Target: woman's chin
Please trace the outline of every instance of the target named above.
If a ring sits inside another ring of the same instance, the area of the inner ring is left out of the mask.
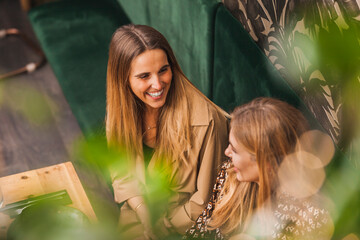
[[[243,178],[242,178],[240,173],[238,172],[237,171],[236,176],[237,180],[241,182],[244,181]]]
[[[236,176],[237,180],[241,182],[257,182],[252,179],[248,177],[246,177],[244,178],[239,171],[238,173],[237,171]]]
[[[159,109],[164,106],[164,103],[157,103],[155,104],[146,104],[148,108],[155,109]]]

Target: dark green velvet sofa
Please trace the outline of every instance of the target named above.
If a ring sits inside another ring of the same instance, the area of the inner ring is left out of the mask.
[[[184,0],[180,1],[158,0],[102,0],[62,0],[41,5],[31,9],[28,14],[34,30],[50,64],[61,86],[65,96],[82,130],[86,136],[103,129],[105,110],[106,70],[109,40],[116,28],[126,23],[144,24],[152,26],[164,34],[171,44],[183,70],[190,80],[207,96],[227,111],[231,111],[234,106],[244,103],[258,96],[273,96],[287,101],[302,109],[315,126],[317,125],[303,103],[298,98],[235,18],[229,13],[221,3],[216,0]]]

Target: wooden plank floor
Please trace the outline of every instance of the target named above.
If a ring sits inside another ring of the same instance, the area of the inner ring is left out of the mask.
[[[49,166],[74,159],[70,159],[74,141],[82,137],[81,131],[50,66],[47,62],[44,66],[29,74],[23,74],[0,81],[0,177]],[[75,167],[99,220],[110,217],[116,221],[118,208],[114,201],[110,188],[92,172],[84,171],[73,161]],[[32,61],[38,60],[36,54],[17,37],[7,37],[0,40],[0,75],[23,66]],[[0,0],[0,29],[17,28],[33,40],[38,43],[26,14],[21,9],[19,0]]]
[[[31,74],[23,74],[0,81],[0,158],[2,162],[0,176],[4,176],[68,161],[72,144],[81,134],[79,127],[67,103],[50,66],[46,64]],[[32,61],[38,60],[38,56],[19,38],[13,36],[9,36],[0,40],[0,74],[23,66]],[[0,0],[0,29],[17,28],[36,42],[37,41],[25,12],[21,11],[19,0]]]

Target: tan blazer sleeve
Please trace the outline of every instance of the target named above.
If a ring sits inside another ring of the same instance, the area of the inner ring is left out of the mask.
[[[111,176],[112,180],[112,184],[114,192],[114,196],[115,202],[120,203],[124,202],[133,197],[142,195],[141,187],[142,185],[139,177],[142,174],[137,172],[136,165],[132,166],[124,164],[124,166],[119,166],[122,167],[126,167],[127,171],[125,173],[124,171],[120,172],[116,169],[110,169]],[[141,161],[137,158],[136,159],[136,163],[137,162]],[[141,168],[142,164],[139,168],[140,170]],[[132,169],[134,170],[129,170]]]
[[[224,116],[217,112],[209,124],[205,135],[202,140],[201,146],[198,159],[199,167],[196,183],[196,190],[185,204],[178,207],[171,216],[170,223],[172,224],[176,231],[182,234],[189,228],[202,211],[210,198],[212,188],[215,182],[217,171],[221,163],[225,158],[224,152],[228,142],[228,121],[225,116]]]
[[[114,179],[112,184],[114,192],[114,196],[115,202],[120,203],[121,203],[133,197],[142,195],[140,190],[139,187],[139,181],[129,176],[125,177],[119,178]]]

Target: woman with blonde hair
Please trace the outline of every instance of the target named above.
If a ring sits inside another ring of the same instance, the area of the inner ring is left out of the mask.
[[[327,211],[318,208],[308,199],[299,199],[282,190],[280,186],[279,170],[282,163],[291,160],[288,156],[295,152],[300,138],[308,130],[308,124],[301,112],[292,106],[282,101],[271,98],[258,98],[235,109],[231,116],[229,139],[229,144],[224,154],[229,157],[229,161],[224,163],[218,176],[210,203],[186,234],[184,238],[235,239],[253,239],[244,233],[254,234],[267,239],[329,239],[331,235],[331,229],[328,224],[329,220]],[[299,190],[303,186],[299,185]]]
[[[228,131],[228,125],[227,114],[205,97],[185,76],[180,67],[170,46],[164,36],[156,30],[148,26],[140,25],[127,25],[121,27],[114,33],[110,44],[107,74],[107,108],[106,127],[108,146],[126,149],[128,159],[134,168],[125,175],[120,175],[113,171],[113,187],[116,202],[125,204],[121,207],[120,218],[120,223],[132,226],[128,238],[134,238],[144,233],[146,238],[156,238],[151,232],[147,207],[144,203],[143,194],[140,186],[146,186],[146,174],[160,166],[170,172],[168,180],[174,183],[175,196],[169,199],[169,209],[164,217],[164,224],[168,230],[184,233],[200,213],[210,197],[211,187],[215,181],[214,174],[221,161],[223,152],[227,145]]]

